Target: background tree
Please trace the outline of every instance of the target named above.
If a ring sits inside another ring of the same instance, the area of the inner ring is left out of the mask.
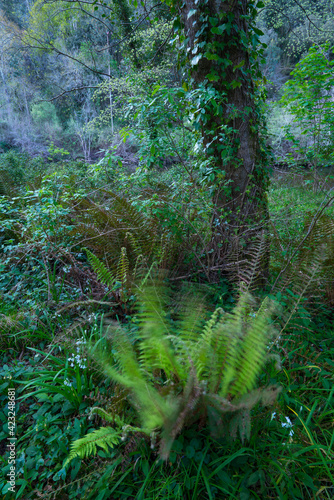
[[[305,139],[304,144],[295,141],[295,147],[304,160],[308,161],[314,166],[333,162],[333,135],[334,131],[333,100],[333,92],[334,82],[333,71],[334,61],[330,59],[334,51],[329,49],[329,43],[319,47],[315,46],[311,47],[308,52],[295,67],[291,74],[292,78],[284,85],[281,103],[286,106],[294,114],[294,121],[298,126]],[[289,135],[294,135],[292,130]]]
[[[278,44],[282,52],[282,62],[289,68],[298,61],[303,54],[315,43],[321,44],[327,41],[333,41],[334,37],[333,3],[332,0],[266,0],[265,7],[261,12],[260,17],[266,29],[273,29],[278,36]]]

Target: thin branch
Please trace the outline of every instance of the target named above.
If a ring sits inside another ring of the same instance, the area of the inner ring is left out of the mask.
[[[108,5],[93,1],[91,2],[84,0],[44,0],[44,3],[47,4],[58,3],[59,1],[69,3],[74,3],[85,4],[95,6],[99,6],[108,10],[114,13],[114,10],[109,6]]]
[[[157,50],[154,56],[151,60],[150,63],[152,63],[160,52],[162,48],[166,45],[170,38],[173,32],[174,29],[173,26],[165,40],[160,46]]]
[[[28,36],[38,44],[40,44],[36,46],[34,45],[30,45],[30,44],[26,42],[26,44],[23,48],[34,48],[39,50],[52,51],[56,52],[57,54],[68,58],[80,64],[90,71],[94,72],[93,73],[109,77],[111,76],[109,74],[90,67],[86,64],[75,57],[63,52],[52,44],[53,43],[49,42],[49,46],[42,45],[41,41],[40,41],[31,35]]]
[[[80,5],[80,11],[86,14],[90,17],[101,23],[106,27],[108,31],[111,29],[109,25],[108,25],[103,21],[97,17],[87,11]]]
[[[314,24],[314,23],[310,18],[306,10],[300,3],[298,0],[293,0],[295,4],[297,4],[299,8],[303,11],[306,17],[310,23],[311,24],[319,31],[323,31],[321,32],[325,31],[323,30]]]
[[[50,99],[45,99],[39,100],[36,102],[50,102],[59,98],[68,93],[70,93],[76,91],[87,89],[95,89],[99,87],[97,86],[82,86],[84,87],[73,88],[69,90],[66,90],[60,94]]]

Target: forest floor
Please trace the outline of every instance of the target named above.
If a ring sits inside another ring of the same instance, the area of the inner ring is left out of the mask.
[[[134,345],[139,334],[134,291],[128,292],[122,284],[108,291],[105,279],[100,280],[83,255],[71,222],[84,198],[68,188],[60,203],[53,201],[60,196],[50,180],[43,184],[36,198],[33,190],[24,195],[24,203],[19,205],[16,198],[1,197],[2,218],[6,242],[2,244],[0,267],[0,374],[1,378],[0,447],[1,452],[0,495],[2,499],[150,499],[273,499],[286,500],[303,499],[332,500],[334,496],[334,208],[330,198],[334,177],[330,172],[317,173],[293,170],[286,172],[274,171],[269,191],[271,247],[271,275],[266,291],[254,292],[259,302],[266,295],[280,304],[274,320],[278,333],[273,342],[281,362],[265,366],[259,380],[260,385],[274,384],[282,388],[273,406],[256,406],[252,409],[251,434],[248,440],[213,437],[206,425],[189,425],[176,437],[167,461],[161,460],[155,443],[141,432],[131,433],[113,447],[98,448],[95,456],[77,457],[65,466],[72,442],[103,426],[110,425],[99,413],[91,414],[91,408],[98,407],[136,423],[135,412],[127,401],[128,392],[110,381],[88,354],[87,345],[103,342],[106,326],[120,322]],[[219,306],[231,312],[236,300],[236,290],[224,282],[205,286],[205,294],[212,310]],[[283,269],[286,276],[279,286],[274,286]],[[151,190],[150,210],[158,206]],[[77,223],[86,223],[83,217]]]

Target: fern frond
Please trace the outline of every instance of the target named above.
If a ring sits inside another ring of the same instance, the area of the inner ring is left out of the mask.
[[[184,341],[189,343],[194,342],[198,342],[199,337],[202,332],[204,333],[205,329],[208,328],[209,321],[203,326],[203,311],[204,307],[202,302],[197,298],[191,297],[185,305],[184,311],[182,315],[181,321],[178,322],[178,329],[179,335],[182,339]],[[217,321],[213,318],[213,324]],[[222,311],[220,308],[218,312]]]
[[[133,233],[129,231],[126,234],[126,238],[130,243],[134,251],[137,255],[141,255],[142,250],[141,246],[137,240],[137,239]]]
[[[139,264],[142,268],[151,266],[155,261],[159,268],[165,267],[169,268],[172,261],[180,252],[176,251],[176,239],[154,218],[146,215],[139,211],[135,205],[124,196],[108,191],[101,191],[104,197],[103,204],[99,204],[89,198],[85,198],[78,201],[73,208],[76,220],[75,234],[82,233],[87,246],[99,259],[103,260],[114,277],[118,272],[120,255],[125,247],[128,263],[128,277],[133,282],[134,274],[134,269],[138,270]]]
[[[93,431],[82,438],[77,440],[72,443],[70,453],[64,464],[65,467],[70,461],[77,457],[82,459],[97,453],[97,446],[100,447],[106,451],[108,451],[108,447],[112,448],[117,445],[120,441],[120,432],[111,427],[104,427]]]
[[[266,298],[262,306],[251,323],[250,327],[242,341],[238,356],[236,367],[237,377],[229,392],[233,396],[240,397],[253,389],[256,383],[257,379],[265,362],[267,347],[269,338],[269,330],[268,319],[273,311],[273,307],[269,307],[269,299]]]
[[[105,410],[103,408],[97,407],[93,407],[90,411],[90,416],[94,415],[92,414],[97,414],[107,421],[116,424],[120,428],[124,426],[125,424],[124,420],[123,420],[116,414],[114,415],[109,413]]]
[[[120,256],[119,261],[117,267],[116,280],[123,284],[125,284],[128,278],[129,270],[129,263],[127,255],[126,247],[122,247]]]
[[[87,254],[88,260],[94,271],[97,275],[98,279],[104,284],[109,287],[112,287],[117,280],[117,279],[97,257],[91,252],[87,249],[85,249],[85,250]]]
[[[212,364],[214,356],[214,352],[215,344],[214,339],[217,334],[217,328],[219,323],[219,319],[223,311],[221,308],[217,308],[214,312],[209,320],[205,324],[201,333],[195,343],[194,340],[190,341],[189,347],[191,351],[191,357],[196,368],[197,376],[201,379],[209,378],[213,368]]]
[[[119,331],[117,335],[115,331],[115,341],[114,346],[118,363],[118,369],[111,365],[106,353],[98,349],[93,349],[92,353],[94,357],[104,371],[111,379],[129,389],[130,389],[135,406],[140,410],[139,412],[144,431],[149,433],[153,430],[163,426],[165,421],[171,417],[175,410],[176,401],[170,401],[163,398],[148,379],[140,364],[137,360],[132,346],[123,332]]]
[[[319,217],[318,213],[312,216],[309,214],[304,221],[304,231],[305,235],[298,244],[290,245],[293,249],[292,254],[283,258],[281,256],[281,252],[277,252],[277,260],[281,257],[280,266],[281,270],[271,290],[282,295],[289,290],[297,297],[301,298],[301,291],[305,294],[306,290],[312,288],[312,295],[314,300],[315,295],[319,293],[319,288],[325,289],[327,283],[331,283],[334,278],[334,223],[331,217],[323,213]]]
[[[145,370],[152,372],[157,369],[163,370],[169,378],[173,372],[180,380],[183,371],[182,367],[173,350],[169,338],[171,332],[164,310],[161,305],[161,300],[155,288],[152,287],[145,290],[145,298],[142,309],[138,314],[141,331],[142,340],[140,344],[140,360],[141,364]]]
[[[240,246],[239,236],[232,245],[228,255],[229,267],[229,275],[232,280],[242,285],[244,291],[251,292],[264,283],[264,274],[263,272],[267,267],[269,256],[269,247],[270,241],[266,230],[262,230],[248,242],[246,249]]]

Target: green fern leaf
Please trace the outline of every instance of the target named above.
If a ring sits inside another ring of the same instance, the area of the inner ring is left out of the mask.
[[[252,390],[256,383],[257,378],[261,371],[266,359],[266,354],[269,337],[270,326],[268,324],[268,320],[273,310],[273,306],[268,304],[270,299],[266,298],[260,309],[251,323],[251,325],[244,338],[239,351],[236,369],[237,377],[230,391],[231,395],[236,396],[240,396]]]
[[[96,256],[91,252],[87,249],[85,249],[90,264],[97,275],[99,280],[104,284],[109,287],[111,287],[115,284],[116,280],[116,278]]]
[[[119,283],[125,284],[128,278],[129,272],[129,263],[127,255],[126,247],[122,247],[121,249],[121,253],[118,264],[117,268],[116,279]]]
[[[97,445],[106,451],[108,451],[108,446],[113,447],[119,443],[120,439],[120,432],[111,427],[103,427],[93,431],[82,438],[77,440],[72,443],[70,453],[64,464],[65,467],[71,460],[77,457],[82,459],[89,456],[97,454]]]

